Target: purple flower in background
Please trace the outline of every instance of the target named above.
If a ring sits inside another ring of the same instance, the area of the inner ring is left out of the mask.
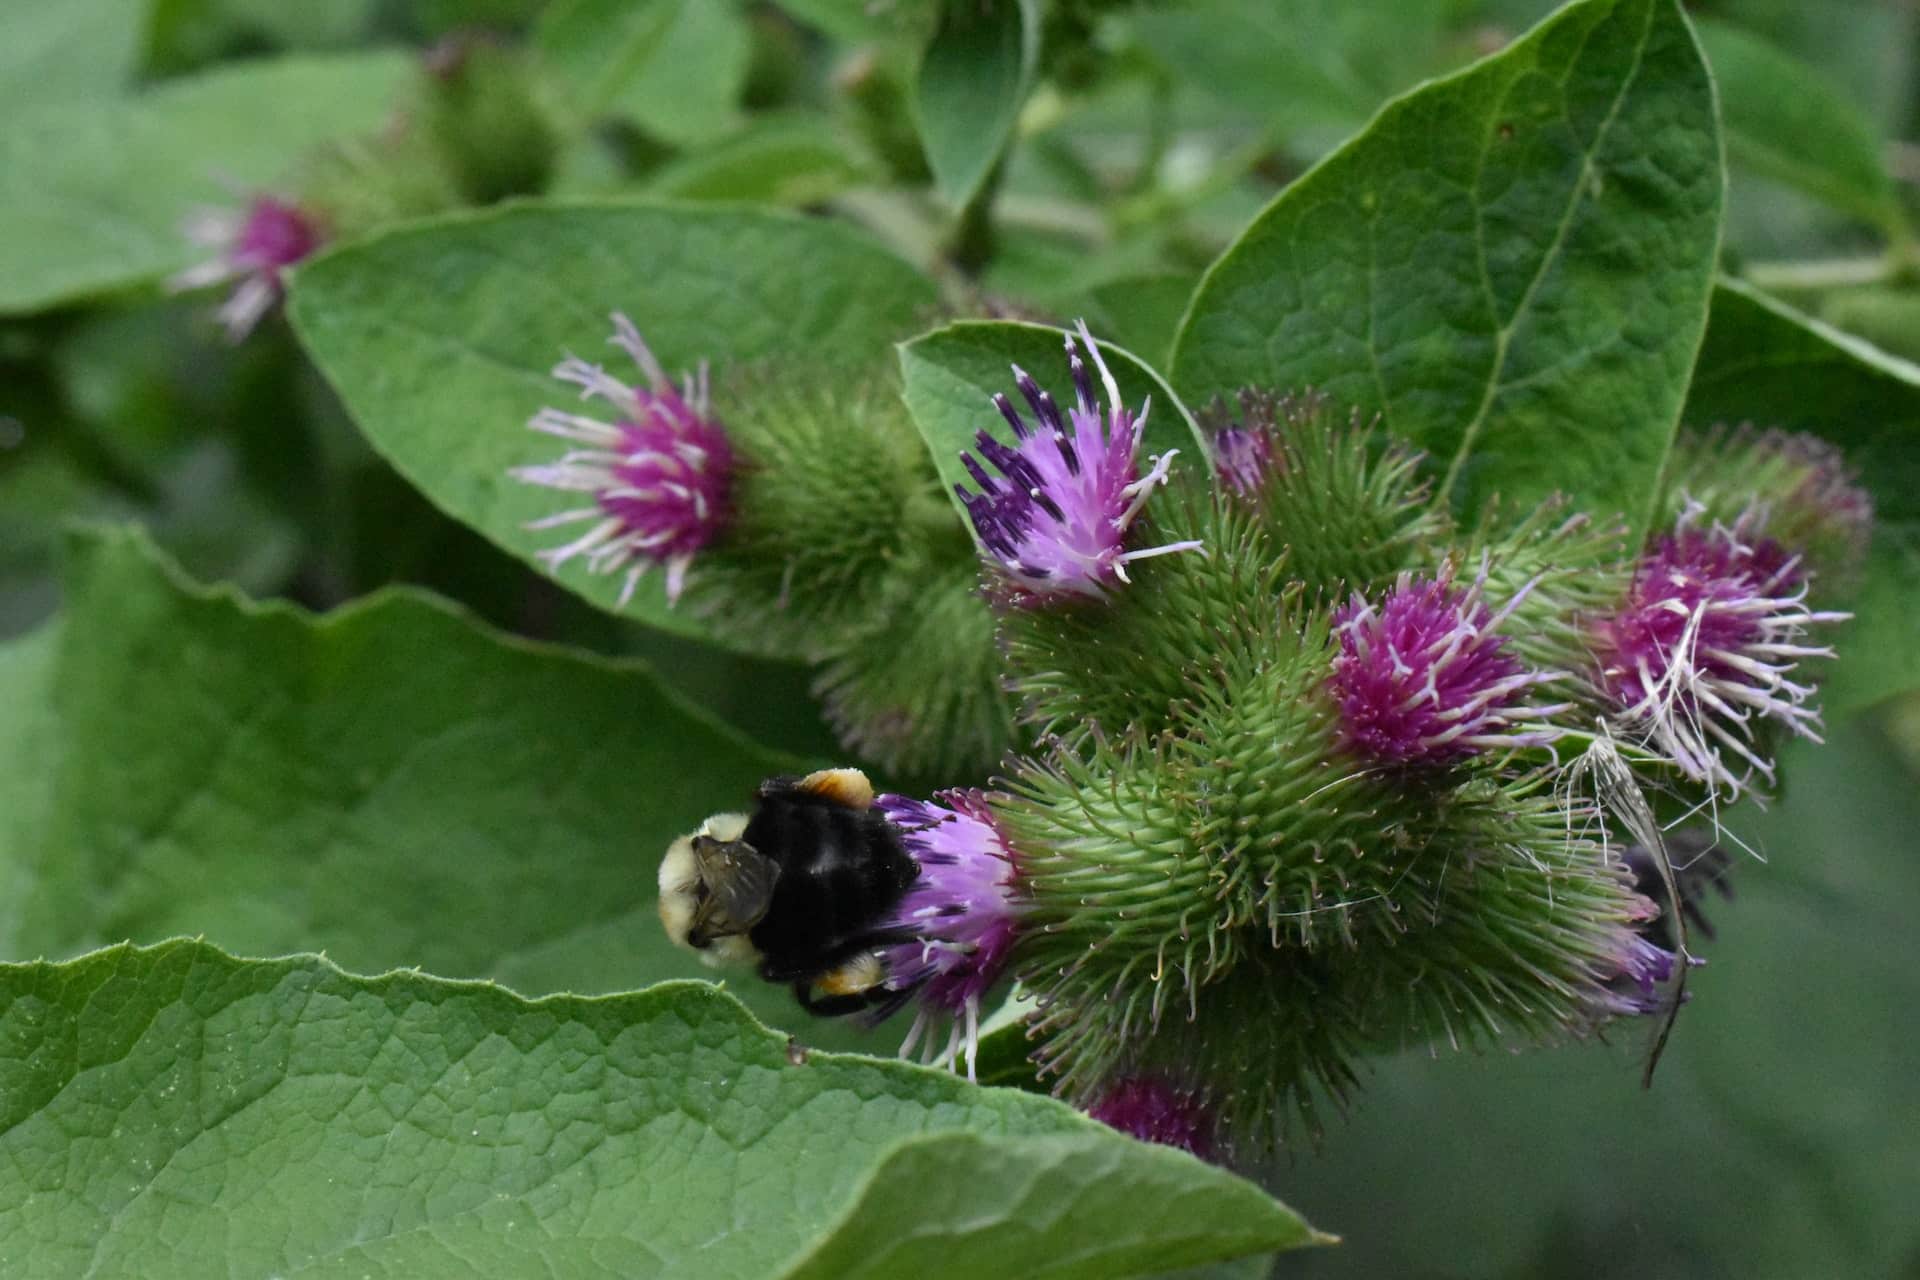
[[[1819,712],[1808,704],[1816,689],[1791,678],[1802,658],[1832,656],[1832,649],[1803,643],[1810,627],[1843,619],[1847,614],[1811,611],[1805,604],[1807,581],[1799,557],[1761,533],[1762,519],[1751,513],[1731,526],[1700,527],[1695,506],[1642,557],[1624,605],[1597,626],[1596,645],[1604,687],[1619,706],[1622,725],[1667,755],[1688,776],[1734,798],[1756,772],[1771,782],[1773,767],[1754,740],[1756,722],[1770,722],[1817,741]]]
[[[1276,438],[1281,407],[1274,396],[1248,388],[1238,395],[1242,415],[1237,422],[1230,418],[1224,401],[1217,399],[1202,416],[1203,425],[1223,424],[1215,426],[1211,438],[1215,477],[1220,485],[1243,496],[1256,495],[1285,463]]]
[[[1377,605],[1357,592],[1333,616],[1339,651],[1334,658],[1331,684],[1349,746],[1361,754],[1385,763],[1408,764],[1458,760],[1482,750],[1543,745],[1559,736],[1545,718],[1566,709],[1566,704],[1541,705],[1528,701],[1535,687],[1560,677],[1531,670],[1507,649],[1496,630],[1526,593],[1520,593],[1496,615],[1480,601],[1484,578],[1465,590],[1455,590],[1447,580],[1402,574]]]
[[[570,450],[555,463],[517,468],[509,474],[527,483],[590,495],[593,503],[529,523],[528,529],[544,529],[591,520],[593,526],[572,541],[539,554],[551,572],[580,555],[591,573],[625,572],[619,605],[628,603],[640,578],[656,563],[666,567],[665,593],[670,604],[679,599],[692,560],[727,524],[734,457],[726,432],[711,413],[706,365],[675,388],[627,316],[615,313],[613,343],[626,351],[648,378],[645,388],[624,383],[594,364],[570,356],[552,370],[555,377],[581,386],[581,399],[600,397],[620,415],[614,422],[544,408],[527,423],[533,429],[586,447]]]
[[[1176,1088],[1172,1083],[1155,1076],[1131,1076],[1112,1084],[1087,1110],[1090,1117],[1142,1141],[1180,1148],[1204,1160],[1213,1159],[1215,1122],[1210,1110],[1193,1090]]]
[[[188,219],[184,234],[195,244],[215,252],[217,256],[178,274],[169,281],[170,289],[181,291],[232,281],[238,282],[217,313],[231,341],[241,341],[284,295],[284,272],[319,249],[327,237],[317,217],[292,202],[268,194],[254,195],[242,208],[203,208]]]
[[[949,1021],[952,1029],[943,1053],[931,1039],[928,1053],[951,1068],[958,1057],[966,1059],[968,1078],[974,1078],[981,999],[1001,976],[1018,932],[1018,909],[1013,890],[1015,867],[1012,854],[978,791],[958,790],[939,793],[931,803],[891,794],[878,797],[880,811],[901,831],[908,852],[920,866],[920,876],[886,922],[887,931],[912,936],[886,949],[887,987],[916,994],[921,1008],[900,1052],[907,1056],[934,1022]]]
[[[978,456],[962,453],[962,460],[980,492],[955,486],[985,550],[999,570],[1002,599],[1019,606],[1037,606],[1073,599],[1101,599],[1114,584],[1128,582],[1125,566],[1130,561],[1199,547],[1191,541],[1126,551],[1126,535],[1154,488],[1165,482],[1174,450],[1156,459],[1144,477],[1136,464],[1148,407],[1137,417],[1121,405],[1117,385],[1083,321],[1077,330],[1098,371],[1106,399],[1104,410],[1073,336],[1064,342],[1076,391],[1076,405],[1065,414],[1025,371],[1014,365],[1016,383],[1038,424],[1031,427],[1003,394],[993,400],[1014,431],[1017,443],[1009,448],[984,430],[977,435]],[[981,458],[1001,474],[990,475]]]

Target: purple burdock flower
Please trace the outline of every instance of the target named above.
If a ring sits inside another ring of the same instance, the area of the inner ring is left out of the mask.
[[[1661,989],[1673,976],[1677,955],[1653,941],[1649,936],[1650,926],[1663,914],[1651,899],[1635,893],[1625,922],[1620,925],[1595,974],[1603,989],[1596,1002],[1601,1013],[1614,1016],[1634,1016],[1655,1013],[1666,1007],[1667,998]]]
[[[1220,485],[1245,497],[1259,493],[1284,462],[1276,438],[1281,404],[1271,395],[1248,388],[1238,394],[1242,417],[1234,422],[1223,400],[1217,398],[1202,416],[1202,425],[1212,427],[1211,444],[1215,477]]]
[[[1668,756],[1688,777],[1735,798],[1755,772],[1771,782],[1773,767],[1754,740],[1756,722],[1778,724],[1799,735],[1818,740],[1819,712],[1808,703],[1816,690],[1790,678],[1802,658],[1832,656],[1832,649],[1803,643],[1808,628],[1850,616],[1809,610],[1805,602],[1807,582],[1799,557],[1760,533],[1760,519],[1750,514],[1730,526],[1700,527],[1696,505],[1642,557],[1623,606],[1596,627],[1595,645],[1605,689],[1620,706],[1620,723]]]
[[[981,999],[1002,975],[1017,935],[1019,908],[1014,895],[1015,866],[1012,852],[978,791],[956,790],[938,793],[933,803],[890,794],[878,797],[879,809],[901,832],[907,850],[920,866],[920,876],[888,918],[886,930],[912,938],[888,947],[884,956],[888,988],[917,996],[920,1008],[900,1053],[908,1056],[931,1026],[944,1020],[952,1026],[944,1052],[937,1047],[937,1030],[928,1045],[929,1057],[950,1067],[963,1056],[969,1079],[974,1079]]]
[[[1039,426],[1031,427],[1003,393],[992,400],[1013,429],[1017,442],[1010,448],[983,430],[976,436],[979,458],[964,452],[961,459],[980,492],[955,486],[986,553],[999,569],[1000,597],[1008,603],[1031,607],[1071,600],[1101,600],[1114,584],[1127,582],[1127,562],[1199,547],[1193,540],[1127,551],[1126,535],[1156,486],[1165,483],[1175,449],[1157,458],[1143,477],[1137,463],[1148,406],[1137,417],[1121,405],[1117,384],[1083,321],[1077,330],[1099,373],[1106,400],[1104,411],[1074,337],[1066,336],[1065,345],[1077,403],[1065,414],[1021,367],[1013,366],[1016,383]],[[999,479],[989,473],[981,458],[1000,472]]]
[[[1357,592],[1332,617],[1339,650],[1333,661],[1331,684],[1347,744],[1360,754],[1389,765],[1456,761],[1483,750],[1545,745],[1560,735],[1546,720],[1568,706],[1529,701],[1536,687],[1560,677],[1558,673],[1533,671],[1507,649],[1497,630],[1525,595],[1524,590],[1495,614],[1481,602],[1484,576],[1464,591],[1453,588],[1449,580],[1402,574],[1377,605]]]
[[[1109,1087],[1087,1109],[1090,1117],[1139,1140],[1178,1148],[1207,1161],[1214,1155],[1215,1122],[1210,1110],[1193,1090],[1179,1088],[1158,1076],[1127,1076]]]
[[[593,520],[585,534],[538,555],[551,572],[583,555],[589,573],[625,573],[618,606],[629,602],[639,580],[655,563],[666,566],[665,593],[670,605],[680,597],[692,559],[728,524],[734,457],[725,429],[711,414],[706,365],[675,388],[627,316],[615,313],[613,343],[626,351],[648,378],[645,388],[622,382],[598,366],[571,356],[554,368],[554,377],[581,386],[581,399],[604,398],[619,415],[613,423],[546,407],[528,422],[530,428],[586,447],[569,451],[555,463],[513,469],[510,474],[526,483],[591,495],[593,503],[529,523],[527,529],[544,529]]]
[[[218,255],[172,277],[168,288],[181,291],[232,281],[238,282],[217,313],[231,341],[242,340],[284,295],[284,272],[317,251],[326,240],[326,232],[316,216],[295,203],[268,194],[253,195],[242,208],[203,208],[190,216],[184,230],[188,239]]]

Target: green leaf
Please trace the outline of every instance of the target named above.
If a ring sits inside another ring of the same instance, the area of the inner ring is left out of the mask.
[[[968,321],[947,325],[898,346],[906,401],[951,497],[954,484],[974,485],[959,459],[962,452],[974,452],[976,435],[984,429],[1009,442],[1012,434],[992,403],[993,394],[1006,392],[1023,411],[1028,413],[1014,386],[1010,365],[1021,366],[1061,404],[1072,404],[1073,390],[1063,347],[1064,330],[1028,323]],[[1100,342],[1100,351],[1119,386],[1123,403],[1136,413],[1151,399],[1142,454],[1161,454],[1176,448],[1184,452],[1184,465],[1205,467],[1207,454],[1191,417],[1182,402],[1149,366],[1123,349]],[[953,498],[964,519],[964,508]]]
[[[1246,385],[1321,388],[1336,398],[1382,414],[1386,428],[1426,448],[1446,474],[1440,492],[1471,510],[1496,492],[1523,503],[1560,489],[1596,507],[1647,517],[1705,320],[1718,236],[1722,177],[1710,79],[1675,0],[1581,0],[1499,55],[1389,103],[1366,131],[1287,188],[1207,273],[1176,342],[1173,383],[1193,402]]]
[[[972,1280],[995,1273],[1048,1278],[1118,1276],[1328,1241],[1252,1185],[1171,1149],[1113,1142],[1110,1134],[1080,1133],[1014,1141],[963,1134],[911,1139],[892,1150],[873,1173],[860,1199],[839,1219],[831,1236],[786,1274],[786,1280],[886,1280],[906,1276]],[[938,1188],[939,1213],[928,1214],[929,1191]]]
[[[815,114],[799,113],[762,117],[739,135],[668,164],[648,176],[645,190],[658,197],[694,200],[749,201],[795,207],[816,204],[870,178],[872,165],[856,153],[830,124]]]
[[[183,238],[181,222],[196,206],[234,202],[223,182],[264,186],[287,176],[306,149],[320,142],[373,129],[387,118],[410,65],[397,53],[289,59],[235,67],[167,84],[138,96],[28,113],[0,124],[0,314],[31,311],[156,279],[207,255]]]
[[[1085,296],[1087,320],[1098,334],[1111,334],[1115,341],[1157,367],[1166,367],[1177,332],[1195,284],[1193,275],[1165,272],[1152,272],[1122,276],[1087,289]]]
[[[750,37],[745,20],[732,0],[562,0],[544,12],[532,38],[535,54],[546,69],[561,108],[578,129],[609,113],[626,116],[663,140],[688,146],[707,142],[737,127],[750,54]]]
[[[263,51],[306,52],[342,50],[366,43],[376,28],[380,0],[329,0],[324,4],[287,4],[282,0],[147,0],[151,10],[144,70],[150,77],[161,78],[179,75],[230,58],[260,56]],[[472,13],[468,21],[480,26],[485,19]]]
[[[675,697],[645,667],[536,646],[485,630],[453,607],[414,592],[386,592],[323,617],[190,584],[133,532],[96,532],[72,545],[55,666],[43,654],[14,659],[51,681],[52,731],[22,717],[25,768],[2,775],[24,798],[0,792],[0,810],[45,804],[46,821],[0,828],[0,866],[28,887],[4,898],[13,926],[0,941],[0,957],[68,956],[105,942],[203,934],[224,947],[259,954],[318,948],[359,970],[418,965],[449,976],[497,978],[527,992],[622,990],[666,977],[715,975],[669,943],[655,915],[655,871],[666,844],[713,812],[741,807],[764,776],[794,770],[795,761],[760,750]],[[887,1049],[893,1037],[805,1019],[785,991],[740,972],[740,995],[763,1017],[819,1040]]]
[[[841,1256],[875,1244],[842,1236],[880,1228],[898,1241],[950,1238],[954,1260],[992,1258],[1022,1275],[1093,1278],[1137,1273],[1109,1252],[1086,1253],[1091,1215],[1181,1226],[1182,1236],[1152,1244],[1131,1232],[1149,1256],[1201,1261],[1309,1242],[1309,1228],[1255,1188],[1193,1159],[1113,1135],[1049,1099],[976,1088],[919,1067],[798,1051],[707,984],[669,983],[634,995],[525,1001],[502,989],[403,973],[354,978],[318,956],[244,962],[198,941],[111,948],[67,964],[0,965],[0,1239],[13,1275],[528,1277],[583,1274],[716,1279],[777,1275],[798,1254]],[[1060,1236],[1022,1222],[986,1220],[997,1198],[1071,1210]],[[913,1218],[874,1223],[872,1204],[905,1200]],[[1081,1201],[1059,1205],[1050,1158]],[[974,1276],[945,1262],[922,1275]],[[1126,1193],[1155,1195],[1157,1205],[1124,1205]]]
[[[941,0],[895,0],[879,6],[868,0],[775,0],[776,5],[798,21],[816,28],[838,40],[853,43],[881,40],[906,32],[922,32],[930,30],[939,13]]]
[[[1790,184],[1900,240],[1907,235],[1905,215],[1881,157],[1882,144],[1862,110],[1812,67],[1751,33],[1721,22],[1701,20],[1697,28],[1718,85],[1729,156],[1756,173]]]
[[[1363,123],[1387,96],[1405,89],[1438,60],[1449,0],[1398,0],[1390,4],[1354,4],[1344,0],[1192,0],[1179,6],[1145,7],[1128,16],[1138,44],[1186,83],[1256,115],[1266,127],[1290,130],[1333,127],[1348,129]]]
[[[1715,293],[1713,311],[1686,408],[1686,420],[1694,426],[1747,422],[1812,431],[1843,447],[1876,501],[1876,522],[1865,587],[1849,605],[1857,617],[1837,643],[1841,659],[1827,668],[1822,698],[1831,715],[1861,708],[1897,692],[1920,688],[1920,548],[1920,367],[1819,322],[1738,281],[1724,280]]]
[[[39,846],[48,812],[61,742],[53,696],[53,677],[60,641],[59,624],[49,622],[35,631],[0,644],[0,706],[7,708],[0,720],[0,855],[0,913],[0,936],[17,937],[19,916],[33,884],[31,861],[14,853]]]
[[[77,104],[111,97],[120,91],[133,71],[147,17],[147,0],[61,0],[57,3],[14,0],[0,18],[7,36],[0,44],[0,120],[20,111],[60,104]]]
[[[986,181],[1011,140],[1038,64],[1041,20],[1037,0],[970,0],[947,6],[920,65],[915,90],[915,111],[927,158],[940,195],[955,208],[965,208]]]
[[[575,391],[549,374],[565,353],[607,359],[610,311],[630,314],[669,372],[712,362],[717,413],[725,419],[730,371],[749,361],[871,366],[936,303],[933,286],[910,267],[843,226],[748,208],[608,202],[524,205],[406,226],[323,257],[296,273],[291,314],[307,347],[375,447],[442,509],[529,563],[554,535],[524,529],[525,522],[556,512],[566,496],[510,480],[508,468],[558,457],[557,443],[524,427],[539,407],[574,403]],[[658,573],[644,581],[625,614],[670,630],[702,636],[700,621],[668,607]],[[621,583],[569,567],[558,581],[594,604],[615,611]],[[715,641],[745,648],[740,637],[721,635]]]

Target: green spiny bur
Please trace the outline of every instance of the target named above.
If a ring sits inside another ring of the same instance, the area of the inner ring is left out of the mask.
[[[1152,504],[1153,537],[1161,541],[1200,540],[1202,551],[1141,561],[1132,568],[1133,583],[1106,602],[1047,609],[1008,610],[1002,623],[1013,687],[1027,719],[1044,735],[1073,741],[1095,727],[1111,735],[1164,728],[1177,704],[1193,694],[1194,673],[1229,633],[1271,626],[1267,602],[1278,600],[1286,591],[1286,566],[1253,513],[1185,477]]]
[[[850,640],[892,612],[904,596],[918,589],[931,549],[944,546],[957,555],[965,539],[951,508],[939,497],[925,453],[891,389],[884,384],[765,369],[743,375],[726,396],[726,428],[739,456],[732,499],[736,515],[723,540],[703,557],[692,605],[770,644],[814,660],[844,652]]]
[[[1015,741],[1012,705],[1002,685],[1002,659],[996,642],[994,617],[981,595],[973,560],[936,560],[915,571],[904,565],[896,572],[913,581],[914,591],[902,594],[877,624],[851,635],[840,649],[825,656],[814,685],[827,717],[846,744],[894,773],[935,778],[943,785],[988,770]]]
[[[1448,520],[1434,510],[1421,470],[1421,454],[1385,439],[1354,410],[1342,415],[1318,392],[1279,395],[1250,388],[1239,395],[1239,418],[1235,425],[1223,401],[1216,401],[1201,417],[1218,439],[1240,433],[1251,442],[1249,458],[1237,469],[1221,468],[1224,485],[1257,510],[1276,547],[1288,554],[1288,575],[1312,591],[1337,594],[1381,586],[1418,560],[1423,546],[1448,534]]]

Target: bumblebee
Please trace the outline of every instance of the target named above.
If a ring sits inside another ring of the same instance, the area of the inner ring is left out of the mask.
[[[757,789],[753,814],[719,813],[669,847],[659,868],[659,913],[669,937],[714,964],[753,963],[764,980],[790,985],[803,1008],[821,1017],[863,1012],[877,1022],[903,1003],[910,993],[887,990],[883,947],[911,939],[912,933],[884,923],[919,875],[919,865],[906,849],[899,832],[874,806],[873,788],[861,770],[844,768],[766,780]]]

